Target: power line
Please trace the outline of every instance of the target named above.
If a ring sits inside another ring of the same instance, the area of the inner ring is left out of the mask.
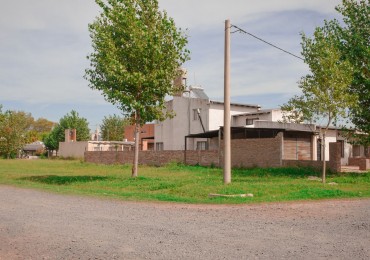
[[[269,45],[286,53],[294,57],[304,61],[304,59],[294,54],[279,47],[258,37],[244,30],[237,26],[233,25],[231,25],[231,28],[236,28],[237,30],[231,33],[240,32],[241,32],[249,35]]]

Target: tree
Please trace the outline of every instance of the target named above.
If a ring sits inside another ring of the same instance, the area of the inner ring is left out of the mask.
[[[59,147],[59,143],[58,134],[63,131],[58,123],[52,130],[50,133],[43,137],[45,138],[41,139],[43,140],[45,146],[49,152],[53,153],[53,151],[58,151]]]
[[[59,120],[59,123],[54,126],[51,132],[43,137],[43,141],[46,147],[50,151],[58,151],[59,147],[59,142],[65,142],[65,129],[76,129],[76,141],[85,141],[90,139],[90,128],[89,130],[87,119],[79,116],[78,112],[73,110],[69,113],[68,113]]]
[[[20,111],[12,111],[8,110],[3,113],[0,108],[0,153],[9,159],[10,158],[17,155],[20,150],[22,150],[26,140],[26,135],[33,121],[31,114]]]
[[[325,138],[328,127],[339,119],[346,116],[346,112],[349,107],[354,107],[357,102],[357,96],[349,92],[349,86],[352,80],[353,72],[353,66],[346,60],[341,59],[341,54],[336,45],[335,33],[327,23],[326,26],[316,28],[312,40],[302,33],[302,53],[305,62],[309,66],[311,73],[301,78],[299,83],[299,87],[302,91],[302,96],[295,96],[289,100],[287,104],[283,105],[282,109],[289,112],[295,111],[295,114],[301,115],[303,120],[310,122],[320,122],[324,121],[325,125],[321,129],[322,142],[324,154],[323,159],[322,180],[324,184],[326,180]]]
[[[168,17],[166,12],[159,11],[158,0],[109,0],[105,1],[97,0],[95,1],[103,10],[93,23],[89,25],[90,36],[92,40],[93,53],[88,56],[90,63],[90,68],[86,70],[85,78],[90,82],[89,86],[102,92],[106,100],[116,105],[123,111],[134,118],[135,128],[135,153],[132,171],[132,177],[137,176],[140,125],[155,120],[163,120],[172,114],[165,111],[165,96],[180,90],[173,86],[172,81],[179,73],[178,69],[182,63],[189,59],[189,51],[185,49],[187,38],[181,30],[176,28],[173,19]]]
[[[101,131],[103,140],[108,141],[122,141],[124,138],[124,129],[128,124],[128,120],[120,117],[114,114],[113,116],[104,117],[101,128]]]
[[[370,48],[369,44],[370,34],[370,24],[369,20],[370,16],[370,5],[368,0],[362,0],[358,1],[352,0],[343,0],[341,5],[336,7],[336,10],[343,15],[344,27],[338,22],[334,21],[333,26],[336,30],[337,36],[337,43],[344,58],[350,62],[354,69],[353,78],[349,89],[359,97],[358,103],[355,107],[350,107],[350,112],[351,119],[357,130],[366,134],[364,135],[357,135],[359,142],[365,145],[370,145],[370,75],[369,71],[370,57]]]
[[[65,130],[68,129],[76,129],[76,141],[86,141],[90,139],[90,130],[88,126],[88,122],[87,119],[79,116],[79,113],[74,110],[73,110],[69,113],[68,113],[59,120],[59,127],[56,127],[57,140],[60,142],[64,142],[65,138]]]

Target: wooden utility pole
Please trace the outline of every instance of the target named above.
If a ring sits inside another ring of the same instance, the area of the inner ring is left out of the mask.
[[[230,125],[231,121],[230,112],[230,30],[231,24],[229,19],[225,21],[225,48],[224,71],[224,129],[223,133],[224,141],[224,165],[223,169],[224,175],[224,184],[232,183],[231,182],[231,130]]]

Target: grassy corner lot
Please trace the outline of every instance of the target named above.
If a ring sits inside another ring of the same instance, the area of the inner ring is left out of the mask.
[[[139,171],[139,178],[131,179],[131,167],[127,165],[97,165],[78,161],[58,160],[0,160],[0,184],[5,184],[71,194],[81,194],[102,197],[111,197],[124,200],[143,201],[165,201],[189,203],[223,203],[227,204],[287,201],[298,200],[313,200],[333,198],[353,198],[370,197],[370,172],[360,174],[352,173],[328,174],[327,183],[334,182],[334,185],[324,184],[316,180],[309,180],[307,176],[319,176],[320,173],[308,168],[303,168],[233,169],[232,174],[232,183],[228,185],[223,185],[222,169],[172,164],[162,167],[156,167],[140,166]],[[239,198],[209,197],[209,193],[226,194],[239,194],[252,193],[254,197]]]

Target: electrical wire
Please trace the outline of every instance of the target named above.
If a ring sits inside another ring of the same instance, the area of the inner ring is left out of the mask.
[[[237,26],[233,25],[231,25],[231,29],[232,28],[238,29],[235,31],[231,33],[240,32],[241,32],[249,35],[269,45],[286,53],[296,58],[300,59],[304,61],[304,59],[294,54],[279,47],[258,37],[244,30]]]

